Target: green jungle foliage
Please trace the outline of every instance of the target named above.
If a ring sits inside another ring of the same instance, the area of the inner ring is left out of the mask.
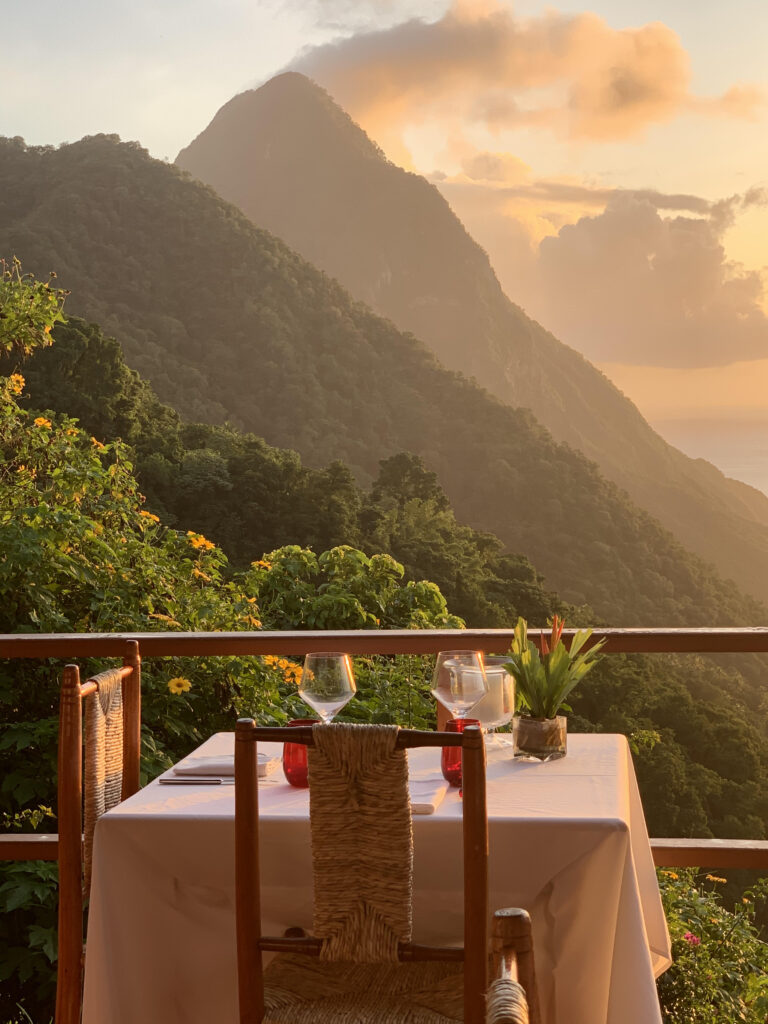
[[[13,357],[25,357],[37,349],[51,345],[51,331],[55,324],[65,322],[62,310],[67,293],[52,286],[55,273],[48,282],[35,282],[31,275],[22,274],[20,261],[14,257],[9,264],[0,258],[0,314],[2,318],[2,330],[0,334],[0,356]]]
[[[222,546],[233,565],[243,568],[267,550],[296,542],[319,551],[341,544],[353,544],[372,554],[389,553],[405,566],[407,579],[435,581],[454,611],[472,625],[501,628],[521,615],[537,623],[563,608],[556,595],[546,592],[536,571],[524,557],[505,553],[498,538],[459,524],[434,473],[427,471],[418,457],[402,453],[385,460],[370,491],[359,489],[347,467],[338,462],[317,470],[304,466],[296,452],[270,447],[262,438],[243,434],[230,427],[183,423],[173,410],[159,401],[152,388],[125,364],[117,341],[105,338],[97,326],[72,317],[55,331],[56,344],[23,363],[27,406],[75,415],[85,429],[102,440],[121,438],[131,446],[137,477],[148,507],[167,523],[200,532]]]
[[[91,340],[95,352],[125,384],[109,392],[91,364],[79,379],[85,431],[68,416],[24,407],[19,373],[2,379],[0,415],[0,631],[290,628],[458,627],[436,585],[404,577],[404,569],[391,557],[338,546],[319,555],[298,544],[285,544],[236,572],[204,533],[180,521],[183,532],[165,528],[143,500],[130,460],[152,457],[151,431],[167,425],[167,466],[184,466],[183,429],[175,415],[160,405],[148,387],[123,367],[117,348],[75,321],[55,333],[71,341]],[[743,712],[747,684],[701,658],[694,669],[665,658],[663,682],[652,678],[651,659],[613,658],[597,667],[576,706],[573,728],[625,730],[631,737],[652,833],[763,835],[759,814],[766,815],[765,745]],[[230,728],[235,715],[249,713],[268,723],[307,713],[296,694],[297,665],[285,658],[148,660],[143,675],[143,773],[154,776],[214,730]],[[0,770],[4,829],[47,828],[54,800],[58,663],[8,662],[0,671]],[[458,525],[435,478],[414,457],[401,455],[385,462],[370,494],[359,494],[339,466],[340,504],[350,495],[358,532],[397,540],[413,559],[443,569],[467,550],[498,552],[498,542]],[[49,1020],[55,964],[55,864],[6,865],[0,880],[0,1021]],[[428,726],[434,721],[424,658],[357,659],[359,696],[347,709],[348,718]],[[299,458],[249,438],[232,479],[232,491],[244,476],[274,484],[273,465],[291,464],[297,502],[306,484]],[[543,590],[533,568],[520,559],[519,592],[545,615],[562,605]],[[728,948],[745,970],[756,962],[760,948],[745,925]],[[61,339],[21,368],[34,380],[41,365],[67,347]],[[103,440],[91,435],[90,415],[105,415]],[[727,991],[735,998],[748,981],[728,977]],[[120,415],[132,448],[113,438]],[[670,991],[678,1006],[685,978]],[[235,431],[201,428],[235,440]],[[310,521],[309,507],[293,528]],[[422,529],[428,543],[422,552],[418,539]],[[291,507],[291,490],[279,500]]]
[[[756,910],[764,906],[768,895],[768,879],[744,891],[730,910],[718,891],[727,879],[711,874],[699,876],[693,868],[678,871],[659,871],[659,880],[672,943],[674,966],[659,978],[658,986],[665,1024],[763,1024],[768,1018],[768,944],[760,940],[755,924]]]
[[[363,628],[367,626],[453,628],[461,626],[434,584],[403,580],[403,568],[387,554],[369,556],[346,545],[318,555],[294,545],[273,551],[241,573],[230,574],[225,555],[200,533],[168,530],[145,507],[123,442],[104,444],[77,427],[74,420],[19,409],[20,376],[0,377],[0,632],[57,631],[235,630],[294,624],[300,628]],[[153,659],[143,674],[143,777],[167,767],[213,731],[230,728],[237,715],[252,714],[264,723],[280,723],[307,713],[295,691],[299,666],[283,658]],[[44,827],[55,799],[58,683],[61,664],[9,660],[0,669],[0,787],[3,830]],[[0,879],[0,1020],[8,1020],[18,1002],[45,1020],[54,985],[51,964],[55,958],[55,865],[8,865]],[[384,669],[379,659],[365,659],[358,668],[361,698],[352,711],[357,720],[389,720],[393,717],[423,725],[435,720],[426,697],[425,666],[417,659],[396,660]],[[86,675],[96,667],[84,662],[80,670]],[[385,678],[393,684],[385,703]]]
[[[296,449],[313,468],[341,458],[360,480],[373,480],[380,460],[404,450],[415,452],[436,473],[460,520],[496,534],[509,549],[524,552],[567,602],[589,605],[616,624],[728,624],[761,619],[764,610],[684,549],[579,454],[553,440],[526,411],[507,408],[475,384],[441,368],[418,341],[351,300],[345,291],[209,191],[133,145],[102,135],[57,149],[27,147],[18,139],[0,143],[0,247],[17,254],[34,270],[56,264],[63,283],[77,293],[71,309],[86,313],[120,338],[127,358],[185,418],[220,423],[227,420],[278,445]]]
[[[234,567],[245,569],[265,551],[296,544],[319,551],[347,542],[369,554],[393,555],[414,585],[427,578],[438,585],[450,608],[472,626],[508,627],[521,615],[534,625],[544,625],[553,614],[566,614],[571,624],[599,625],[591,609],[569,607],[544,588],[542,578],[524,556],[505,553],[498,539],[459,524],[436,478],[416,456],[402,453],[383,461],[370,491],[360,490],[341,463],[317,471],[304,466],[295,452],[272,448],[259,438],[224,427],[182,423],[174,412],[159,402],[150,386],[124,365],[118,344],[90,325],[73,318],[55,330],[56,344],[35,354],[23,366],[29,397],[18,399],[26,406],[74,413],[88,432],[104,440],[129,440],[140,486],[148,498],[146,507],[174,525],[209,537],[231,556]],[[762,659],[743,658],[728,667],[698,656],[611,656],[597,666],[587,683],[571,694],[575,728],[619,732],[634,737],[635,760],[652,835],[763,837],[768,819],[768,712]],[[297,605],[284,617],[268,620],[282,627],[308,626]]]

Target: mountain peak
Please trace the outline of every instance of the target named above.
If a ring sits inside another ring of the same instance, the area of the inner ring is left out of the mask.
[[[350,156],[386,161],[383,152],[332,98],[323,88],[300,72],[288,71],[274,77],[260,87],[238,94],[220,109],[206,129],[187,147],[178,154],[175,164],[205,181],[218,165],[221,147],[225,146],[233,162],[232,177],[218,189],[225,195],[242,176],[243,168],[258,165],[259,161],[279,161],[281,166],[290,166],[292,160],[304,161],[310,153],[314,163],[327,164],[330,160],[338,170]]]

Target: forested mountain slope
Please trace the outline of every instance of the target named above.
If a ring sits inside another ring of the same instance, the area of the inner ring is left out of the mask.
[[[424,179],[392,164],[324,91],[300,74],[287,73],[226,103],[206,129],[177,158],[178,165],[212,186],[226,199],[236,203],[258,225],[275,233],[311,262],[338,279],[357,298],[427,343],[445,366],[475,378],[508,405],[528,407],[556,438],[579,449],[678,537],[680,541],[758,597],[768,598],[768,498],[753,488],[728,478],[705,460],[692,460],[665,442],[609,380],[577,352],[564,345],[512,303],[503,292],[482,249],[470,237],[439,192]]]
[[[18,140],[0,144],[0,251],[19,255],[27,269],[42,274],[56,267],[61,285],[74,290],[69,312],[86,314],[120,338],[129,364],[149,378],[160,396],[189,419],[232,423],[266,438],[269,444],[295,448],[311,467],[342,458],[360,478],[373,479],[380,460],[403,450],[419,454],[439,479],[460,521],[496,534],[510,549],[526,555],[566,601],[590,605],[613,624],[724,624],[762,621],[765,611],[687,551],[574,450],[556,442],[526,411],[507,407],[474,384],[442,368],[422,344],[356,302],[338,285],[207,189],[132,144],[122,144],[114,137],[99,136],[57,149],[27,148]]]
[[[411,455],[399,454],[384,462],[370,492],[359,491],[342,463],[314,471],[302,465],[296,453],[272,448],[259,438],[222,427],[182,423],[174,411],[162,405],[147,384],[125,366],[116,341],[104,338],[97,326],[74,319],[54,330],[54,346],[40,350],[21,367],[27,382],[20,402],[29,418],[41,413],[46,424],[67,408],[98,441],[128,440],[139,484],[148,497],[146,511],[158,513],[161,521],[220,542],[247,570],[248,562],[280,545],[311,545],[319,553],[326,545],[351,544],[366,551],[393,555],[405,565],[407,579],[438,583],[451,611],[477,626],[509,626],[519,614],[540,625],[555,611],[566,612],[572,622],[596,624],[590,609],[571,610],[544,587],[534,567],[521,556],[501,553],[499,541],[458,524],[436,479]],[[631,740],[651,834],[763,837],[768,817],[768,737],[764,709],[764,668],[753,658],[738,658],[739,674],[707,659],[694,657],[613,656],[605,658],[575,696],[571,728],[627,733]],[[361,583],[353,572],[346,582],[350,593],[336,593],[336,602],[354,598]],[[436,597],[431,583],[417,583],[423,607]],[[194,577],[203,588],[214,584],[207,576]],[[100,622],[100,629],[125,623],[116,619]],[[292,578],[273,567],[286,588]],[[16,592],[24,588],[13,578],[6,589]],[[72,601],[65,589],[60,604]],[[19,461],[28,457],[5,450]]]
[[[416,456],[400,453],[383,462],[370,491],[360,490],[346,466],[338,461],[321,470],[303,466],[297,452],[271,447],[261,438],[223,426],[184,423],[175,411],[161,403],[149,385],[125,365],[118,342],[105,337],[97,326],[73,317],[55,329],[53,347],[40,349],[21,367],[26,380],[24,406],[75,416],[83,428],[101,441],[125,440],[133,450],[137,478],[147,499],[147,508],[168,525],[202,534],[221,546],[234,566],[243,569],[271,550],[294,543],[320,552],[341,545],[352,545],[370,554],[389,553],[404,565],[407,580],[430,580],[439,586],[453,612],[477,627],[506,627],[520,615],[543,626],[554,611],[572,613],[543,584],[534,567],[522,556],[505,553],[500,540],[459,523],[434,475],[425,469]],[[582,609],[583,622],[593,620],[588,610]]]

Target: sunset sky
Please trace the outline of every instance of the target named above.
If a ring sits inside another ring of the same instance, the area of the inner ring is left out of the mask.
[[[231,96],[290,66],[304,71],[329,90],[395,161],[431,177],[488,253],[509,296],[560,337],[598,364],[654,421],[709,416],[768,418],[768,318],[763,284],[768,278],[768,6],[751,1],[604,0],[585,5],[568,0],[550,6],[535,0],[456,0],[452,3],[254,2],[185,0],[117,5],[75,0],[64,6],[40,0],[33,19],[21,5],[5,10],[0,48],[4,87],[0,95],[0,135],[22,135],[30,144],[57,143],[104,131],[141,141],[155,156],[173,159]]]

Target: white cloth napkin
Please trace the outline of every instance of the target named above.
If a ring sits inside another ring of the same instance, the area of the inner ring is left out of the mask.
[[[433,814],[444,798],[448,789],[448,783],[441,779],[409,779],[409,790],[412,814]]]
[[[193,756],[187,758],[173,768],[173,773],[177,775],[208,776],[223,777],[234,776],[234,755],[217,757]],[[280,757],[258,752],[258,776],[263,777],[269,775],[277,768],[281,761]]]

